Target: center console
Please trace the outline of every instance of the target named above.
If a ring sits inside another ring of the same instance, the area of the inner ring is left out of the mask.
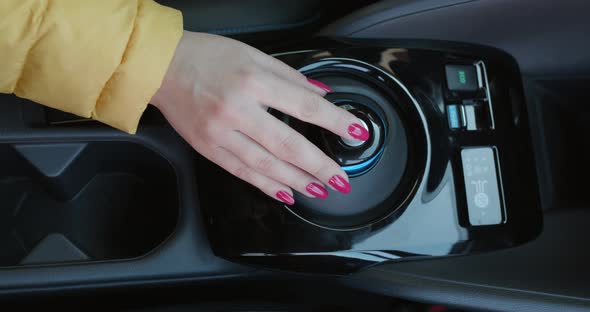
[[[232,261],[282,270],[345,274],[379,262],[439,256],[463,255],[512,247],[531,240],[539,234],[542,224],[538,190],[527,117],[518,67],[510,56],[492,48],[433,41],[333,41],[321,40],[300,51],[279,53],[275,56],[310,77],[326,84],[333,89],[326,99],[358,116],[370,130],[371,139],[364,143],[343,140],[324,130],[275,111],[269,112],[304,135],[338,163],[349,174],[352,192],[346,195],[331,191],[327,200],[312,199],[296,195],[296,206],[289,207],[273,200],[205,161],[199,163],[199,178],[209,177],[208,183],[200,182],[201,199],[210,240],[215,253]]]
[[[207,283],[217,279],[267,278],[268,270],[340,275],[355,272],[379,263],[473,254],[510,248],[533,240],[541,231],[542,219],[529,124],[518,67],[509,55],[488,47],[435,41],[333,40],[316,39],[296,50],[280,49],[274,55],[311,78],[321,81],[334,89],[325,99],[359,117],[370,131],[371,139],[363,143],[344,140],[329,132],[276,111],[268,112],[304,135],[347,171],[353,191],[346,195],[330,191],[328,200],[312,199],[296,195],[296,206],[284,206],[201,157],[160,119],[156,111],[146,112],[138,135],[130,136],[89,121],[64,123],[57,114],[24,114],[45,109],[10,96],[0,97],[4,110],[23,110],[13,114],[5,111],[0,115],[6,124],[28,121],[3,131],[0,137],[0,199],[3,217],[0,223],[0,296],[24,291],[156,284],[186,281]]]
[[[325,99],[358,116],[371,132],[371,139],[364,143],[344,140],[317,127],[273,111],[268,112],[303,134],[348,172],[353,191],[346,196],[332,191],[326,201],[296,195],[296,206],[282,205],[198,155],[174,130],[155,108],[149,105],[134,136],[9,95],[0,96],[0,299],[18,294],[120,289],[128,299],[128,290],[196,284],[206,288],[238,282],[262,282],[267,289],[271,280],[291,282],[302,275],[287,272],[314,273],[307,282],[322,281],[314,274],[356,274],[338,279],[337,283],[398,298],[464,305],[473,310],[488,306],[509,312],[522,307],[523,302],[539,300],[540,310],[559,305],[559,301],[588,297],[575,281],[584,258],[584,240],[569,240],[584,232],[583,214],[558,213],[548,217],[544,236],[525,247],[491,255],[535,240],[543,228],[540,194],[545,209],[558,199],[577,198],[583,204],[584,183],[572,183],[586,168],[573,161],[569,167],[562,164],[585,153],[574,133],[579,135],[583,118],[568,118],[587,82],[561,78],[584,77],[589,68],[587,40],[578,40],[585,10],[580,0],[560,3],[560,10],[531,1],[379,1],[344,18],[334,13],[344,2],[331,7],[322,1],[299,1],[277,7],[267,0],[248,4],[248,10],[235,10],[235,0],[203,10],[204,1],[164,0],[182,10],[186,29],[236,36],[261,49],[333,89]],[[432,261],[417,260],[479,254],[484,255]],[[319,2],[334,19],[319,14]],[[552,118],[551,113],[567,111],[561,118]],[[149,298],[141,291],[138,302]],[[371,0],[347,5],[359,7]],[[319,25],[334,22],[319,32]],[[569,218],[580,220],[571,227]]]

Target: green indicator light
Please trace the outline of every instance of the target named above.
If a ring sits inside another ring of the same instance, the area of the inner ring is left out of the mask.
[[[466,84],[466,72],[462,70],[459,70],[458,72],[459,82],[462,84]]]

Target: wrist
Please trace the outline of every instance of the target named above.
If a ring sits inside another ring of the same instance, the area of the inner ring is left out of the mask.
[[[173,85],[173,80],[175,69],[179,60],[179,53],[181,49],[182,43],[186,37],[187,31],[183,31],[182,35],[177,45],[172,59],[169,64],[161,84],[158,89],[152,97],[149,103],[161,110],[163,104],[169,102],[164,99],[168,98],[169,93],[168,89]]]

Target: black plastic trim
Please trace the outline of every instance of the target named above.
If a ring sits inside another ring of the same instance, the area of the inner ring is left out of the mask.
[[[6,268],[0,268],[0,295],[23,291],[67,286],[73,288],[99,284],[114,284],[132,281],[139,283],[150,281],[182,278],[216,279],[221,276],[251,272],[251,268],[242,267],[214,256],[210,248],[201,218],[195,178],[196,172],[194,166],[194,151],[170,128],[143,128],[135,135],[129,135],[113,129],[67,129],[54,128],[48,129],[5,130],[0,135],[0,143],[45,142],[61,142],[123,141],[137,143],[155,151],[168,160],[176,172],[179,191],[180,214],[176,230],[166,241],[145,256],[121,261],[117,260],[85,263],[36,265]]]

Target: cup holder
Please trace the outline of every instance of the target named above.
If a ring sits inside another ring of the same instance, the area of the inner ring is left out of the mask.
[[[23,265],[135,258],[146,254],[167,238],[175,228],[179,213],[176,177],[172,166],[159,154],[137,143],[120,141],[114,142],[90,142],[62,143],[20,143],[0,144],[0,250],[0,267]]]

